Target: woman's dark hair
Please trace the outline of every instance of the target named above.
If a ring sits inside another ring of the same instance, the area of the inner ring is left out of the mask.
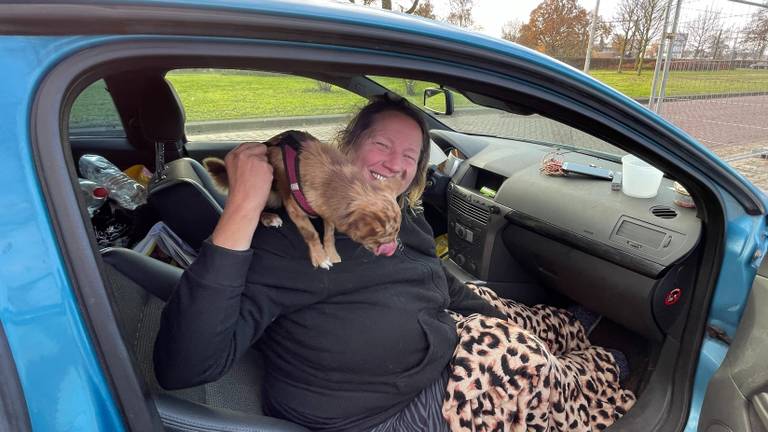
[[[337,137],[337,145],[342,152],[349,154],[358,144],[364,133],[372,127],[377,115],[384,112],[398,112],[414,120],[420,128],[422,133],[422,141],[415,176],[404,195],[406,204],[413,209],[418,208],[421,203],[421,199],[426,183],[426,170],[429,157],[430,141],[427,124],[421,112],[404,98],[391,94],[376,96],[354,116],[345,129],[341,130]]]

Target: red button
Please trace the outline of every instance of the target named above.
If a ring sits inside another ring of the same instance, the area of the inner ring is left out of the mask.
[[[109,193],[107,189],[103,187],[97,187],[93,189],[92,194],[95,198],[105,198],[107,197]]]
[[[680,298],[682,293],[681,289],[677,288],[670,290],[665,296],[664,303],[666,306],[670,306],[676,303],[677,303]]]

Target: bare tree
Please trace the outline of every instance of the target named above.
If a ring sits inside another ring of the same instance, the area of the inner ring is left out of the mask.
[[[613,32],[613,24],[602,17],[603,16],[598,15],[596,28],[594,37],[595,37],[597,41],[594,46],[601,48],[599,49],[604,49],[607,43],[606,42],[610,37]],[[588,13],[589,19],[589,24],[591,27],[592,16],[592,12]]]
[[[520,20],[514,19],[509,21],[503,25],[501,31],[501,38],[509,41],[517,42],[520,36],[521,28],[523,24]]]
[[[768,46],[768,10],[762,9],[762,10],[755,12],[752,16],[749,23],[745,28],[746,32],[743,39],[743,43],[752,50],[754,57],[758,59],[762,58]]]
[[[646,52],[650,43],[662,30],[664,14],[667,4],[669,0],[639,0],[639,12],[636,17],[636,44],[635,69],[638,75],[641,74]]]
[[[619,31],[613,38],[618,41],[619,61],[617,72],[621,73],[624,59],[628,49],[630,48],[637,32],[637,16],[639,12],[639,3],[635,0],[621,0],[616,12],[614,19],[618,24]]]
[[[724,52],[728,47],[726,43],[724,46],[723,30],[721,26],[717,31],[716,35],[711,39],[710,51],[712,54],[711,59],[715,60],[721,57]]]
[[[474,0],[448,0],[450,11],[447,17],[447,21],[450,23],[461,27],[468,28],[472,27],[474,23],[472,16],[472,9],[474,5]]]
[[[420,3],[417,1],[413,3],[418,5],[410,14],[427,18],[434,20],[437,18],[434,12],[434,7],[430,0],[427,0]],[[408,10],[404,12],[409,13]]]
[[[705,10],[700,12],[695,19],[687,24],[685,28],[688,35],[688,42],[694,51],[693,58],[700,58],[705,55],[707,46],[711,45],[718,32],[719,28],[721,27],[720,10],[715,10],[709,5]]]

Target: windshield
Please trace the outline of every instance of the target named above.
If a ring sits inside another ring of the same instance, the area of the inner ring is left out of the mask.
[[[454,130],[462,133],[493,136],[540,143],[557,147],[571,148],[577,150],[594,151],[618,157],[625,155],[625,151],[579,130],[554,120],[536,114],[530,115],[520,115],[476,104],[457,92],[452,92],[455,110],[451,115],[440,115],[427,112],[439,121]],[[408,99],[415,105],[423,108],[423,89],[441,87],[436,83],[398,78],[368,76],[373,80],[390,91]]]

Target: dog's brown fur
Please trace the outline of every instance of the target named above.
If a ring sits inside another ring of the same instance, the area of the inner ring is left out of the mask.
[[[267,208],[277,208],[282,202],[289,216],[299,230],[309,248],[310,259],[315,267],[329,268],[332,264],[342,261],[335,248],[334,233],[336,228],[345,233],[352,239],[373,252],[381,245],[396,241],[401,221],[401,213],[395,198],[402,183],[397,179],[389,179],[379,184],[370,184],[363,179],[359,168],[355,167],[338,149],[322,143],[307,133],[291,131],[282,133],[264,142],[268,147],[268,159],[274,170],[273,190],[267,204]],[[322,243],[308,216],[293,198],[284,166],[280,144],[288,133],[293,133],[303,145],[298,164],[301,175],[301,188],[309,204],[324,221],[324,238]],[[203,163],[218,186],[226,192],[229,183],[224,162],[217,158],[206,158]],[[262,224],[269,226],[280,226],[281,220],[276,214],[264,212],[261,217]]]

